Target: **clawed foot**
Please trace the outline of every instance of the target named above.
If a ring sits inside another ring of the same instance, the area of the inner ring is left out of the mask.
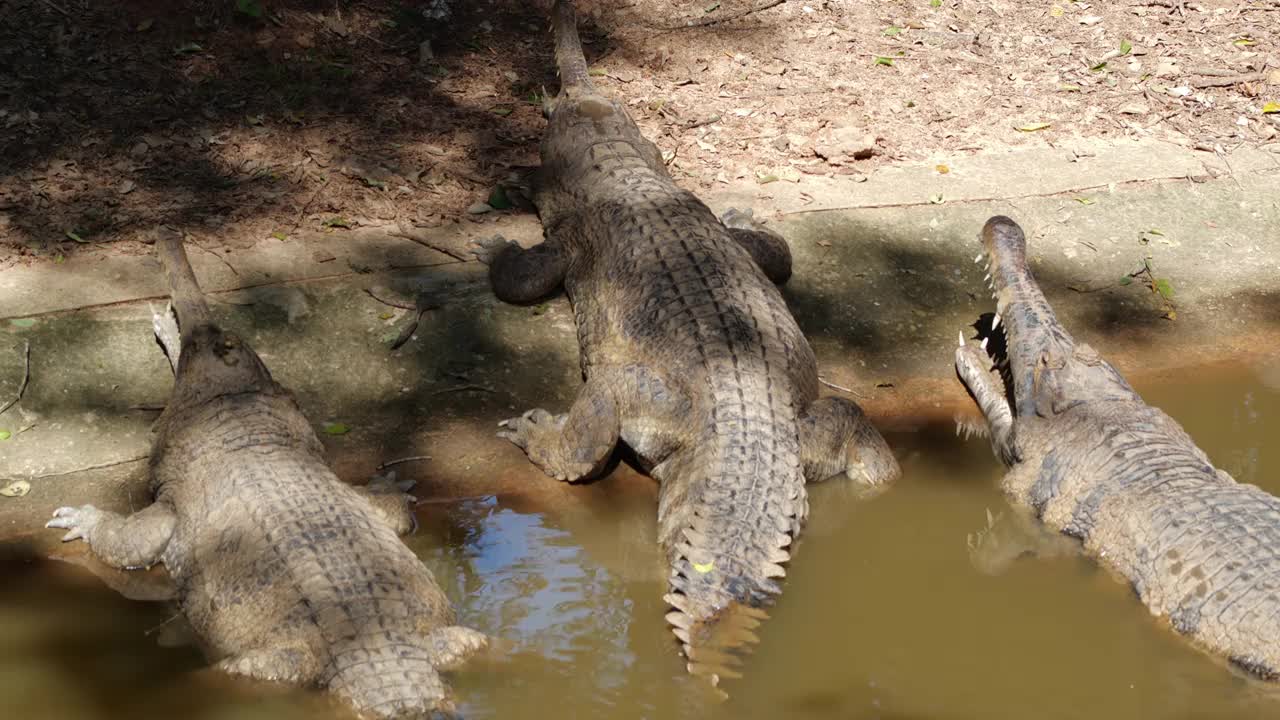
[[[472,241],[470,251],[478,261],[485,265],[491,265],[499,254],[510,247],[519,247],[518,244],[499,235],[495,235],[489,238],[485,238]]]
[[[78,539],[85,539],[101,519],[101,511],[91,505],[77,507],[61,507],[54,510],[53,519],[47,522],[44,527],[54,529],[65,529],[69,531],[61,538],[64,543]]]
[[[567,414],[553,415],[545,410],[539,408],[525,412],[521,417],[504,420],[499,423],[500,430],[496,435],[511,442],[524,450],[531,460],[549,475],[560,480],[574,480],[580,478],[582,474],[571,474],[554,461],[549,452],[554,447],[567,420]]]
[[[413,499],[409,492],[416,485],[416,481],[411,479],[401,480],[396,480],[396,471],[390,470],[386,474],[373,476],[365,486],[365,490],[371,494],[386,495],[404,494]]]
[[[176,373],[180,352],[180,333],[176,317],[171,304],[167,304],[162,312],[157,312],[152,308],[152,321],[154,334],[161,345],[173,368]]]
[[[736,228],[752,230],[762,230],[763,226],[755,220],[753,210],[749,208],[744,210],[734,208],[730,208],[721,215],[721,220],[722,224],[729,228]]]
[[[400,535],[410,534],[417,529],[417,519],[412,509],[418,504],[417,498],[409,492],[417,482],[410,480],[396,481],[396,471],[392,470],[381,476],[374,476],[365,486],[358,488],[392,528]]]

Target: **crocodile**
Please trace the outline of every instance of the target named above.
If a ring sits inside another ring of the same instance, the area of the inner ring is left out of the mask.
[[[985,418],[994,452],[1008,468],[1001,485],[1014,504],[1030,509],[1047,527],[1078,540],[1082,550],[1127,579],[1150,611],[1201,647],[1260,678],[1280,677],[1280,500],[1253,485],[1242,484],[1214,465],[1176,421],[1145,403],[1118,371],[1087,344],[1075,340],[1058,320],[1030,271],[1024,234],[1015,221],[999,215],[988,220],[981,233],[982,250],[974,262],[986,261],[996,312],[975,322],[981,342],[968,342],[961,332],[954,369]]]
[[[67,529],[63,541],[85,539],[95,557],[114,568],[141,569],[162,562],[175,587],[178,606],[218,669],[237,676],[328,689],[365,715],[381,718],[424,717],[451,712],[453,702],[439,672],[456,666],[488,643],[480,632],[454,624],[453,608],[429,571],[397,535],[412,530],[411,495],[385,478],[358,489],[339,480],[325,462],[321,443],[290,393],[276,382],[253,349],[240,337],[215,325],[179,238],[176,234],[156,241],[171,291],[171,310],[155,317],[156,335],[172,362],[176,380],[168,404],[158,419],[149,463],[152,504],[127,516],[89,506],[58,508],[46,527]]]
[[[835,397],[820,397],[815,356],[776,286],[791,275],[791,256],[785,240],[745,212],[729,211],[719,219],[701,200],[672,181],[658,148],[644,137],[621,103],[599,94],[589,76],[572,3],[558,0],[551,11],[560,91],[543,106],[549,125],[540,146],[541,165],[530,176],[531,197],[544,228],[544,241],[528,248],[496,236],[474,250],[488,264],[491,285],[499,300],[517,304],[538,302],[564,288],[575,317],[584,385],[567,413],[554,414],[539,408],[502,422],[499,436],[517,444],[544,473],[569,483],[597,477],[606,470],[616,445],[625,444],[639,467],[659,482],[657,535],[667,561],[669,622],[693,673],[714,681],[731,674],[755,638],[751,632],[780,589],[779,580],[809,511],[805,483],[845,474],[858,482],[886,484],[901,472],[889,447],[855,402]]]

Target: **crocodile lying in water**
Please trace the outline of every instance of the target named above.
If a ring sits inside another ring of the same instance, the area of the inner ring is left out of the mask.
[[[997,309],[991,322],[980,321],[982,344],[961,342],[955,358],[956,371],[986,418],[994,451],[1010,467],[1002,485],[1014,500],[1034,510],[1048,526],[1082,541],[1084,549],[1131,581],[1139,597],[1154,614],[1167,617],[1179,632],[1257,676],[1275,680],[1280,672],[1280,500],[1256,487],[1239,483],[1214,466],[1177,423],[1161,411],[1145,404],[1115,369],[1086,344],[1076,342],[1060,324],[1029,271],[1024,234],[1011,219],[996,216],[986,223],[981,238]]]
[[[477,252],[488,263],[495,295],[508,302],[536,302],[564,286],[575,313],[585,385],[567,415],[538,409],[504,422],[500,435],[519,445],[546,474],[571,482],[600,474],[620,440],[634,452],[640,466],[660,481],[658,535],[669,564],[668,619],[690,662],[689,671],[717,678],[732,669],[765,605],[781,590],[778,581],[808,513],[805,484],[844,473],[864,483],[887,483],[900,472],[890,449],[856,404],[839,398],[819,398],[815,356],[774,284],[790,276],[791,257],[784,240],[737,211],[720,220],[697,197],[673,183],[656,146],[644,138],[621,104],[599,95],[589,78],[571,3],[560,0],[552,11],[561,92],[548,106],[549,127],[541,145],[542,165],[533,177],[533,199],[545,229],[545,241],[527,250],[499,238]]]
[[[98,558],[116,568],[144,568],[161,561],[176,585],[178,602],[188,622],[224,672],[260,679],[326,688],[374,717],[408,717],[449,710],[450,704],[439,670],[455,665],[486,644],[485,635],[453,624],[453,609],[425,566],[396,536],[411,529],[410,496],[387,482],[356,490],[340,481],[324,462],[322,445],[290,394],[275,382],[255,352],[240,338],[213,325],[179,238],[167,237],[157,243],[169,280],[178,325],[169,314],[156,317],[156,332],[175,367],[175,388],[157,426],[150,463],[153,504],[127,517],[90,506],[58,508],[47,527],[68,529],[63,541],[84,538]]]

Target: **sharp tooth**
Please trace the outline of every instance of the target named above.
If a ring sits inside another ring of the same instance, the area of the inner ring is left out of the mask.
[[[955,429],[955,434],[958,438],[961,434],[962,428],[961,424],[957,422]]]
[[[983,337],[981,344],[981,347],[983,350],[987,350],[988,338]]]
[[[976,264],[982,261],[984,255],[980,253],[975,257],[974,262]]]
[[[998,313],[993,315],[992,328],[993,332],[999,325],[1000,321],[1000,317]]]
[[[962,348],[965,346],[965,339],[962,331],[958,331],[958,339],[959,347]]]
[[[990,273],[988,273],[984,276],[984,280],[989,282],[991,281],[991,277]]]

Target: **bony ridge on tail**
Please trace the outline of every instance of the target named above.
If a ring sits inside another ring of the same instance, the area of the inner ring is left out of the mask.
[[[500,435],[522,448],[536,465],[555,478],[572,482],[600,474],[620,440],[632,449],[641,467],[660,481],[658,534],[669,564],[668,620],[690,661],[690,670],[717,678],[733,672],[738,653],[754,638],[751,631],[774,596],[808,512],[805,484],[845,473],[860,483],[889,483],[900,471],[888,446],[855,403],[837,397],[819,398],[815,356],[774,284],[790,277],[791,257],[784,240],[745,214],[734,212],[719,220],[696,196],[674,184],[655,145],[644,138],[621,104],[598,93],[587,72],[571,3],[560,0],[551,11],[561,91],[548,105],[548,128],[541,144],[541,166],[532,177],[532,195],[545,231],[545,241],[527,250],[499,238],[476,250],[488,264],[495,295],[508,302],[533,303],[563,287],[571,301],[577,327],[585,385],[567,413],[555,415],[539,408],[503,422]]]
[[[994,450],[1008,468],[1002,486],[1013,501],[1029,509],[1048,526],[1080,541],[1085,551],[1126,578],[1149,609],[1198,644],[1261,678],[1280,678],[1280,500],[1257,487],[1239,483],[1215,466],[1178,424],[1165,413],[1144,403],[1119,372],[1088,345],[1077,342],[1059,321],[1030,271],[1024,233],[1013,220],[997,215],[984,224],[977,263],[985,262],[996,311],[990,322],[979,321],[980,342],[967,342],[962,332],[955,354],[955,371],[988,422]]]
[[[176,598],[186,618],[221,670],[237,675],[329,689],[366,715],[381,718],[421,717],[453,707],[441,674],[487,644],[485,635],[453,624],[453,609],[425,566],[398,538],[396,530],[411,528],[408,490],[383,481],[358,490],[340,481],[324,462],[322,445],[290,394],[274,381],[257,355],[242,339],[213,323],[178,236],[162,238],[156,245],[168,276],[176,318],[158,316],[154,326],[175,367],[175,388],[159,421],[150,459],[152,504],[128,517],[88,506],[59,508],[47,527],[67,529],[64,541],[84,539],[98,558],[117,568],[142,568],[163,562],[177,589]]]

